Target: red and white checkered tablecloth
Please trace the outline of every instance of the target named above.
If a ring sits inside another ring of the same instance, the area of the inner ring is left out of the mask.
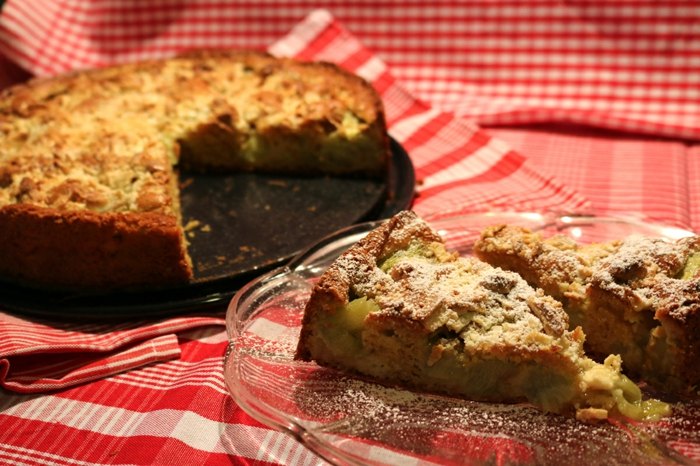
[[[343,2],[332,0],[311,1],[215,2],[211,0],[139,2],[128,0],[8,0],[0,16],[0,83],[18,82],[28,75],[47,76],[75,69],[170,55],[189,48],[222,47],[268,49],[274,54],[333,61],[365,77],[382,94],[392,135],[408,150],[419,180],[414,208],[425,215],[494,210],[550,210],[638,216],[700,231],[700,207],[693,205],[700,188],[700,60],[700,4],[689,1],[560,1],[550,0],[461,2],[442,0],[429,5],[414,0]],[[0,312],[0,464],[318,464],[320,460],[290,437],[259,424],[244,413],[227,394],[221,369],[226,340],[222,310],[208,315],[116,324],[81,324],[35,320]],[[692,457],[700,461],[700,445],[683,445]]]

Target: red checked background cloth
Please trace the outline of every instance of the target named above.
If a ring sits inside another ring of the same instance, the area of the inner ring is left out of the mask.
[[[421,2],[254,2],[83,0],[52,1],[7,1],[0,17],[0,52],[35,76],[47,76],[75,69],[170,55],[189,48],[225,47],[267,49],[273,54],[333,61],[367,78],[380,93],[385,104],[391,134],[409,151],[419,182],[414,209],[425,216],[491,210],[549,210],[638,216],[685,228],[700,229],[700,212],[692,201],[698,194],[700,117],[700,6],[693,2],[581,1],[472,2],[440,1],[428,6]],[[222,316],[186,317],[119,325],[40,322],[0,312],[0,463],[29,464],[317,464],[320,460],[286,435],[270,430],[247,416],[227,395],[221,371],[226,342]],[[700,445],[684,445],[688,456],[700,460]],[[7,68],[0,78],[11,81],[24,73]]]

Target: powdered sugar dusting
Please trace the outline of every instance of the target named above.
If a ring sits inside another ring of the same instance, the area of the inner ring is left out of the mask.
[[[657,282],[651,289],[650,293],[652,301],[652,307],[657,310],[658,317],[666,315],[675,321],[683,324],[687,323],[691,316],[696,315],[700,312],[700,279],[686,280],[660,278]]]
[[[643,306],[648,305],[652,297],[650,293],[653,286],[659,277],[673,277],[681,270],[688,255],[688,250],[683,243],[672,243],[659,239],[640,236],[630,236],[623,241],[618,249],[612,254],[594,265],[592,273],[592,282],[601,289],[611,293],[623,302],[628,302],[634,306]]]
[[[600,464],[601,460],[611,465],[666,464],[673,460],[688,461],[699,458],[681,456],[693,453],[693,445],[700,445],[700,402],[674,403],[674,414],[660,423],[629,424],[622,422],[586,424],[562,416],[545,414],[529,406],[474,402],[447,397],[425,394],[378,384],[305,362],[293,361],[292,332],[285,342],[273,341],[264,344],[254,339],[238,341],[233,361],[244,367],[244,379],[239,384],[250,385],[252,409],[275,413],[305,432],[300,438],[311,436],[325,446],[365,464],[373,464],[367,458],[385,458],[380,464],[404,464],[412,458],[441,464],[492,463],[498,458],[504,464]],[[395,456],[379,454],[387,449],[393,451]]]
[[[470,257],[458,257],[446,251],[440,239],[427,224],[414,215],[404,215],[388,232],[380,249],[367,247],[354,249],[340,257],[332,267],[348,284],[356,295],[368,297],[378,304],[381,313],[399,315],[404,318],[418,322],[431,332],[443,327],[460,334],[468,349],[478,350],[487,346],[504,345],[520,348],[539,345],[544,340],[532,336],[547,332],[557,337],[562,335],[568,324],[568,319],[559,303],[537,292],[515,273],[504,271]],[[377,257],[392,263],[382,268],[378,267]]]

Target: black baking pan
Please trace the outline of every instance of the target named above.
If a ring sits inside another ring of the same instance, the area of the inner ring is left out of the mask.
[[[397,141],[391,140],[391,165],[387,179],[291,176],[241,173],[217,175],[188,173],[180,176],[183,223],[188,226],[189,253],[193,260],[194,278],[191,283],[181,287],[143,292],[124,292],[103,294],[49,291],[0,282],[0,309],[15,312],[53,318],[95,320],[157,317],[195,311],[207,311],[216,306],[223,308],[238,288],[259,274],[283,263],[309,245],[340,228],[364,221],[388,218],[399,211],[410,207],[414,196],[415,174],[410,158]]]

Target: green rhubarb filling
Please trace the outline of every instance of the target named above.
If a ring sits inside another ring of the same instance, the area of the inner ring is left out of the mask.
[[[424,257],[429,258],[433,256],[433,254],[431,250],[425,246],[425,244],[419,241],[412,241],[406,249],[399,250],[387,258],[383,260],[378,264],[380,269],[384,272],[388,272],[399,262],[406,258]]]
[[[375,302],[364,297],[354,300],[327,317],[328,321],[322,328],[323,332],[322,336],[325,341],[328,348],[335,353],[336,357],[342,358],[349,357],[347,358],[359,357],[360,353],[363,353],[363,347],[361,337],[361,332],[364,325],[364,320],[371,312],[379,310],[379,306]]]
[[[689,280],[695,278],[700,272],[700,251],[691,255],[688,259],[682,271],[681,279],[685,280]]]

